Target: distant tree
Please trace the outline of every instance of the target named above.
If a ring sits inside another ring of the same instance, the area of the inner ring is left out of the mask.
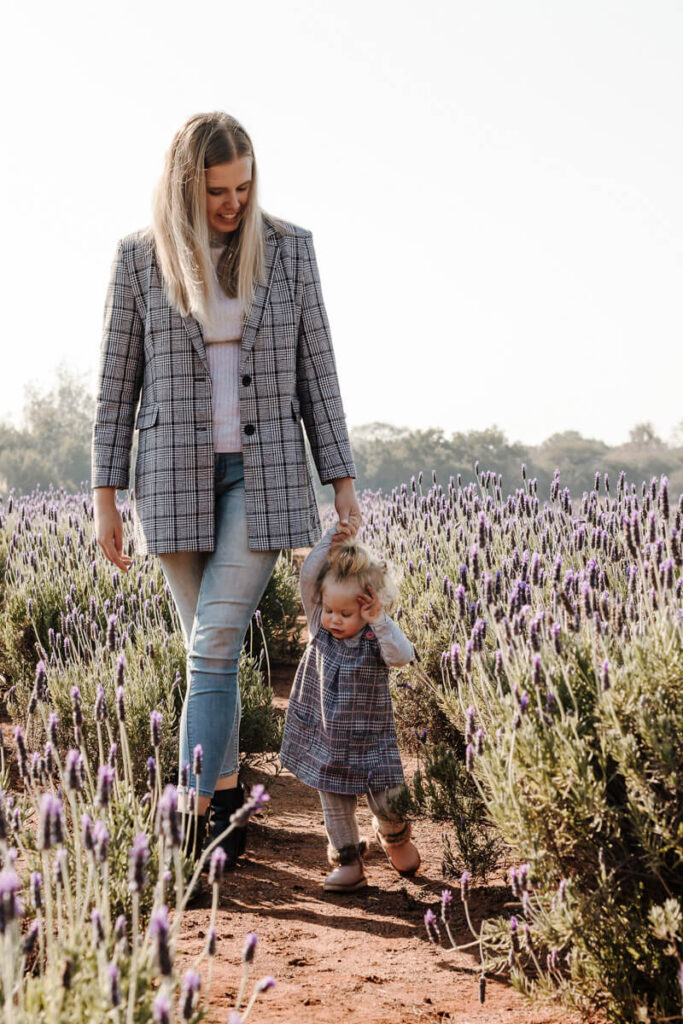
[[[664,443],[657,435],[651,422],[643,422],[635,425],[629,432],[629,444],[651,448],[662,447]]]
[[[94,414],[94,399],[84,378],[61,366],[57,372],[55,387],[45,392],[32,385],[27,386],[22,429],[15,429],[6,425],[0,426],[0,482],[4,489],[14,488],[21,493],[31,492],[38,484],[44,489],[51,484],[75,491],[88,484],[90,473],[90,449],[92,425]]]

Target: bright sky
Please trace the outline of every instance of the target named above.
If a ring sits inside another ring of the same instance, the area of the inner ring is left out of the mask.
[[[407,426],[467,430],[498,424],[513,439],[534,442],[568,428],[618,444],[637,421],[650,420],[665,438],[683,418],[683,132],[683,5],[677,0],[433,0],[318,0],[78,2],[7,4],[0,66],[6,155],[2,164],[5,285],[0,415],[19,417],[25,382],[48,386],[60,361],[95,378],[105,288],[117,238],[148,223],[151,197],[170,138],[188,115],[203,110],[224,108],[242,120],[255,143],[265,209],[313,230],[349,424],[381,420]]]

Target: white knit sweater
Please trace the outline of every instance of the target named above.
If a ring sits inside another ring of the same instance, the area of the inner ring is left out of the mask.
[[[239,368],[241,349],[242,323],[242,312],[239,298],[228,298],[219,285],[215,271],[224,247],[211,247],[211,255],[214,268],[206,320],[202,324],[212,388],[212,411],[214,452],[237,452],[242,450],[239,408]]]

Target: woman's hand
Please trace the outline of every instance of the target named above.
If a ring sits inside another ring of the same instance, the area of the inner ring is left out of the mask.
[[[376,623],[385,616],[384,609],[377,595],[371,586],[367,584],[365,592],[360,594],[357,599],[359,603],[359,613],[362,620],[369,624]]]
[[[123,571],[127,572],[132,562],[131,558],[122,554],[123,542],[123,527],[121,515],[116,505],[115,494],[115,488],[102,487],[94,490],[94,518],[95,536],[100,547],[106,558]]]
[[[348,477],[332,481],[335,492],[335,507],[339,520],[339,524],[342,529],[348,527],[350,536],[356,535],[362,523],[362,517],[355,492],[353,478]],[[345,539],[345,535],[336,534],[335,539]]]

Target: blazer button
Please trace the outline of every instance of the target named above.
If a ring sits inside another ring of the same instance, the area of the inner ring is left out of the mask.
[[[256,429],[253,424],[245,424],[244,431],[247,436],[250,436],[254,434]]]
[[[246,387],[250,385],[252,381],[252,377],[248,375],[244,375],[242,378],[242,385]]]

